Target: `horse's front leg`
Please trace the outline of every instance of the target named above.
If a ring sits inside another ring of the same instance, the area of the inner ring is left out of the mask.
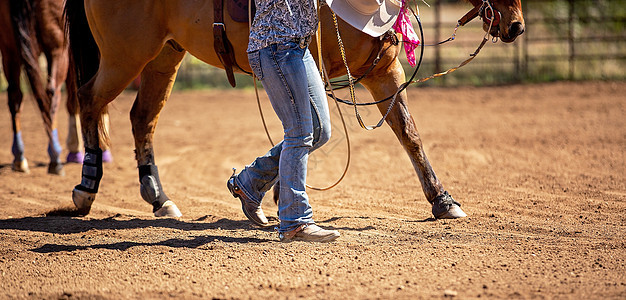
[[[69,65],[69,59],[67,50],[64,46],[62,31],[58,32],[46,32],[49,34],[44,39],[44,52],[48,62],[48,79],[46,87],[46,93],[50,101],[49,111],[51,122],[49,137],[48,153],[50,158],[50,163],[48,169],[48,173],[53,174],[64,174],[63,167],[60,159],[62,148],[59,142],[56,117],[61,99],[61,87],[67,76],[67,72]]]
[[[141,84],[135,101],[131,111],[131,120],[133,133],[135,140],[135,146],[136,158],[138,166],[141,196],[147,202],[153,206],[153,214],[158,217],[181,217],[181,213],[175,204],[164,193],[155,161],[153,147],[153,137],[158,118],[161,111],[170,95],[177,71],[185,52],[175,50],[168,43],[156,59],[148,64],[144,69],[141,75]]]
[[[460,208],[460,204],[453,199],[443,187],[436,175],[429,162],[424,151],[421,139],[407,105],[407,96],[406,91],[402,91],[397,97],[396,102],[386,119],[387,124],[391,127],[394,132],[407,153],[415,169],[421,183],[426,198],[432,206],[432,211],[435,218],[459,218],[467,216]],[[405,79],[405,74],[397,58],[386,69],[380,70],[363,80],[363,84],[368,88],[374,99],[382,99],[394,94]],[[387,111],[390,101],[386,101],[377,105],[383,116]]]
[[[83,147],[83,138],[81,132],[81,127],[76,83],[74,78],[75,74],[73,68],[69,68],[66,80],[67,99],[66,103],[66,107],[68,114],[68,130],[66,144],[69,151],[66,160],[69,163],[83,163],[84,155],[82,151]]]
[[[82,126],[82,133],[84,141],[85,153],[82,169],[81,183],[72,190],[72,199],[78,210],[79,215],[87,215],[96,197],[103,174],[103,153],[102,148],[108,148],[110,141],[108,134],[105,130],[104,121],[108,103],[114,100],[139,73],[143,66],[142,62],[130,61],[123,65],[118,64],[116,55],[112,59],[107,56],[102,56],[98,70],[93,78],[92,78],[78,90],[78,99],[80,106],[80,119]]]

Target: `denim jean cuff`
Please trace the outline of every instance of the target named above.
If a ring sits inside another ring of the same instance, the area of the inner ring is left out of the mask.
[[[299,226],[303,224],[308,225],[312,225],[316,223],[312,221],[311,222],[307,222],[287,221],[281,221],[278,230],[279,233],[283,233],[291,231],[295,229]],[[285,223],[290,223],[288,224],[287,224],[283,227],[284,222]]]
[[[251,200],[260,205],[261,204],[261,200],[254,196],[248,190],[244,184],[239,180],[238,176],[235,176],[234,180],[236,185],[237,185],[242,192]]]

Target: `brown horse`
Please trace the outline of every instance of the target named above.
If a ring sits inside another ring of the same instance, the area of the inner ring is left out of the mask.
[[[86,154],[82,172],[82,182],[73,189],[73,201],[81,214],[87,214],[96,196],[102,175],[101,154],[101,141],[99,137],[99,124],[106,105],[115,99],[134,78],[141,74],[142,82],[130,114],[139,170],[141,194],[144,200],[153,205],[153,211],[156,216],[176,217],[181,215],[177,207],[164,193],[158,174],[153,149],[153,136],[160,112],[169,97],[177,71],[186,52],[211,65],[221,67],[220,60],[214,50],[213,23],[214,1],[153,1],[145,0],[123,1],[67,0],[66,10],[71,49],[75,58],[80,88],[78,92],[82,111],[81,117]],[[394,94],[406,78],[398,57],[400,46],[387,39],[374,38],[361,32],[340,20],[339,25],[351,71],[357,74],[367,69],[381,47],[387,48],[377,65],[361,82],[370,92],[374,99],[382,99]],[[458,203],[447,193],[429,163],[414,122],[408,110],[406,91],[401,93],[386,120],[410,157],[422,185],[426,198],[432,205],[435,218],[456,218],[465,216]],[[500,21],[489,33],[511,43],[525,29],[520,0],[470,0],[476,8],[488,4],[499,12]],[[341,58],[330,10],[325,4],[320,10],[323,60],[330,77],[342,76],[346,71]],[[224,26],[235,49],[235,58],[244,71],[250,72],[245,51],[248,39],[248,24],[235,22],[225,14]],[[377,105],[382,114],[387,111],[390,102],[384,102]],[[313,56],[317,57],[315,46],[311,48]]]
[[[20,80],[21,66],[24,65],[31,87],[44,121],[49,141],[48,151],[50,158],[48,173],[63,174],[62,164],[60,159],[61,149],[58,139],[55,117],[60,100],[61,93],[60,88],[66,78],[68,64],[67,49],[64,45],[64,35],[61,16],[62,8],[62,0],[50,1],[18,1],[0,0],[0,27],[4,29],[5,34],[0,35],[0,49],[2,53],[3,67],[8,83],[9,106],[12,117],[12,124],[14,132],[12,151],[14,155],[13,170],[25,172],[29,172],[28,163],[24,156],[24,148],[21,136],[20,114],[23,95],[20,89]],[[38,61],[39,55],[44,52],[49,63],[48,68],[49,73],[48,82],[44,85]]]
[[[0,27],[5,31],[0,37],[0,51],[2,55],[3,69],[8,82],[8,98],[14,133],[12,151],[14,155],[12,169],[21,172],[29,172],[28,162],[24,155],[24,145],[22,141],[20,115],[23,96],[20,87],[21,66],[24,66],[35,99],[41,112],[49,139],[48,151],[50,158],[48,173],[62,175],[64,170],[60,159],[61,147],[58,138],[56,115],[61,97],[61,85],[66,82],[67,89],[67,109],[69,113],[69,128],[67,140],[69,151],[66,161],[82,163],[82,137],[79,129],[78,105],[75,82],[72,76],[73,72],[68,73],[68,50],[62,17],[63,7],[63,0],[24,0],[18,1],[0,0]],[[43,78],[38,59],[43,52],[48,62],[47,75],[47,81],[44,85]],[[104,160],[111,160],[110,154]]]

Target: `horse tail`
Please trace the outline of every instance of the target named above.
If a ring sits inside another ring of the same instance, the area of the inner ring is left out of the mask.
[[[21,1],[10,1],[10,10],[13,33],[15,37],[22,61],[34,95],[40,108],[45,125],[51,131],[52,123],[50,112],[51,108],[51,97],[46,92],[41,69],[39,65],[39,45],[36,38],[36,23],[34,10],[36,4],[34,0],[25,0]]]
[[[65,29],[69,40],[70,60],[72,66],[73,64],[76,86],[79,88],[88,82],[96,73],[98,69],[100,52],[92,34],[88,23],[85,11],[84,0],[67,0],[64,8],[65,24]]]
[[[64,8],[65,28],[69,43],[70,65],[72,69],[74,81],[73,88],[79,89],[93,78],[98,70],[100,62],[100,52],[89,26],[85,10],[84,0],[67,0]],[[105,106],[101,113],[99,124],[100,142],[103,147],[108,148],[110,144],[107,121],[106,122],[108,108]]]

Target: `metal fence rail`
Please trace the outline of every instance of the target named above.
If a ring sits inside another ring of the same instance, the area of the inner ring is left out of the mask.
[[[485,84],[566,79],[570,80],[589,79],[611,79],[622,80],[626,79],[624,68],[626,64],[626,34],[624,30],[626,22],[626,1],[620,0],[591,1],[587,0],[522,0],[526,26],[525,34],[512,44],[499,43],[491,47],[465,68],[461,78],[450,78],[444,79],[453,83],[472,83]],[[440,46],[429,55],[425,57],[426,65],[432,65],[432,72],[441,71],[446,65],[465,58],[456,54],[466,51],[471,39],[478,38],[474,36],[457,42]],[[450,5],[442,5],[442,1],[436,1],[433,6],[434,20],[424,23],[425,31],[433,31],[435,39],[425,38],[427,44],[445,38],[439,33],[454,26],[455,20],[447,20],[439,15],[453,15]],[[482,27],[479,22],[474,22],[461,29],[459,35],[464,35],[463,31],[474,32]]]

